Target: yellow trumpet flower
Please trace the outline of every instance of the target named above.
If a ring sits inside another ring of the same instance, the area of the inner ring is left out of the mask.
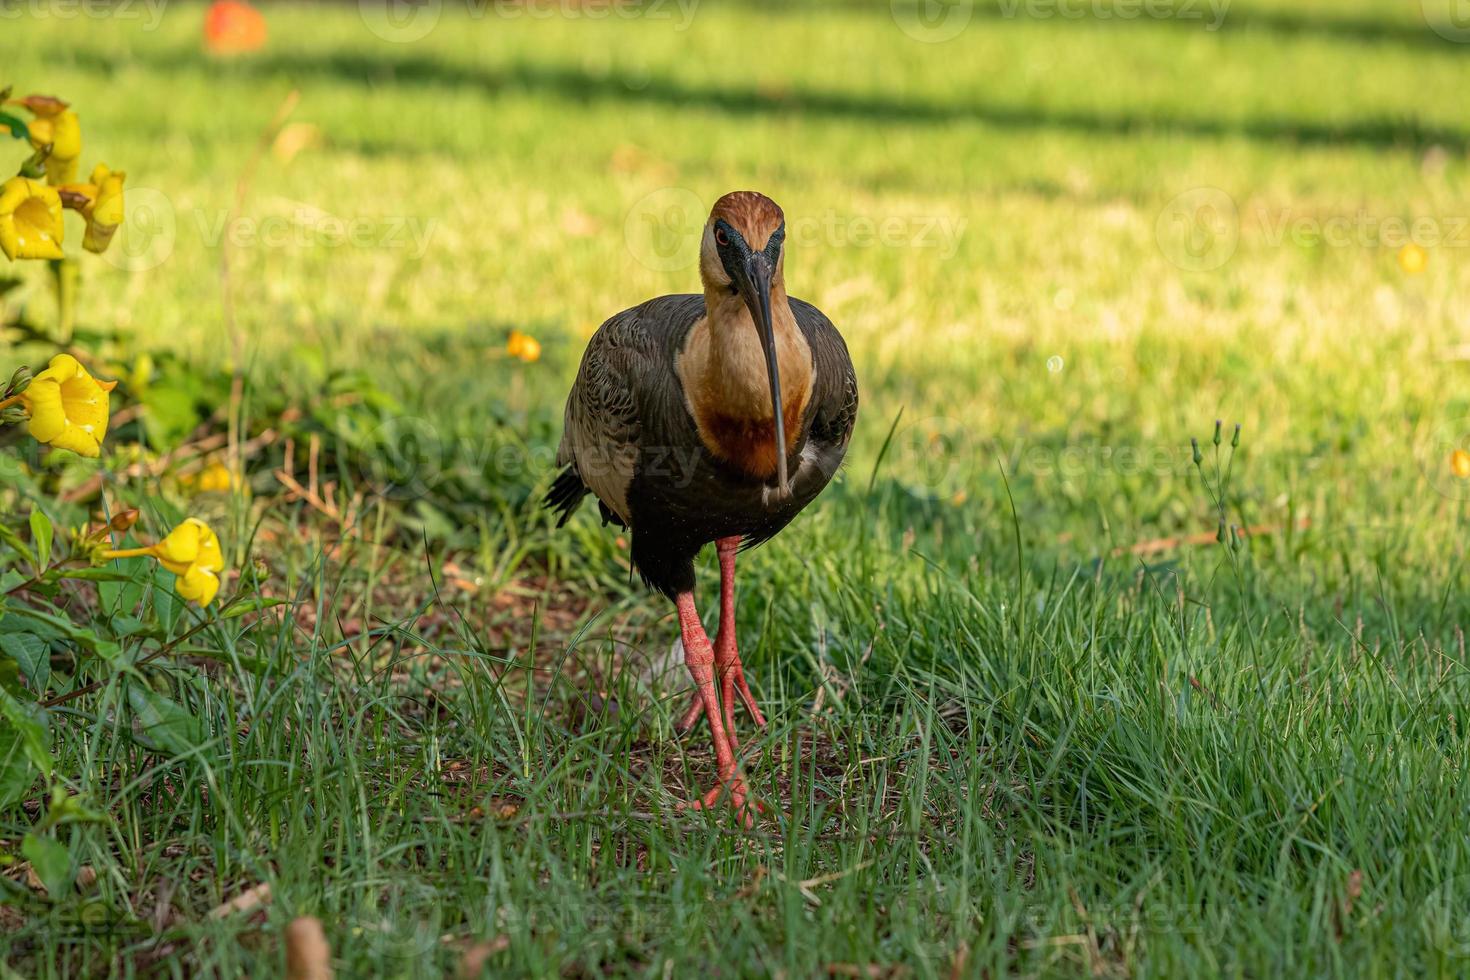
[[[98,164],[92,173],[90,182],[85,184],[70,184],[58,188],[63,205],[82,214],[88,224],[82,246],[87,250],[99,254],[106,250],[125,216],[123,187],[126,177],[125,172],[111,171],[103,164]]]
[[[52,358],[47,369],[36,376],[19,398],[30,415],[29,432],[38,441],[91,458],[97,458],[109,423],[110,393],[117,383],[97,381],[72,355],[60,354]]]
[[[529,363],[537,361],[541,354],[541,345],[535,338],[520,331],[513,329],[507,344],[507,352],[510,356],[518,358],[524,362]]]
[[[180,524],[165,538],[154,545],[130,549],[103,551],[103,557],[108,559],[147,556],[155,558],[167,570],[176,576],[175,591],[184,599],[205,607],[213,601],[220,587],[219,573],[225,569],[219,539],[204,521],[190,517]]]
[[[53,117],[35,119],[28,127],[30,142],[35,149],[40,149],[50,143],[51,150],[45,161],[47,182],[54,187],[76,181],[82,146],[81,132],[78,118],[74,112],[65,110]]]
[[[0,184],[0,250],[10,259],[61,259],[64,229],[62,222],[62,203],[57,191],[38,180],[24,177],[13,177]]]
[[[38,150],[50,143],[51,150],[45,164],[47,182],[54,188],[77,180],[78,164],[82,149],[82,143],[79,119],[65,101],[49,96],[32,95],[12,102],[23,106],[36,117],[28,127],[31,146]]]

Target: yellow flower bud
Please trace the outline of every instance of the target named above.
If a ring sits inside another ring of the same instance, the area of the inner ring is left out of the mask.
[[[541,354],[541,345],[536,339],[517,330],[513,330],[507,344],[507,352],[510,356],[518,358],[524,362],[529,363],[537,361]]]
[[[33,94],[23,98],[11,100],[12,104],[21,105],[39,119],[49,119],[57,116],[70,107],[69,103],[56,97]]]
[[[111,171],[101,163],[94,169],[89,183],[64,185],[58,189],[63,205],[82,214],[88,223],[82,247],[99,255],[106,250],[125,215],[123,185],[127,174]]]

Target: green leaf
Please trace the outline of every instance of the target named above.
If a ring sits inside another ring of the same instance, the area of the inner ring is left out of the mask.
[[[50,678],[50,645],[41,637],[33,633],[0,633],[0,651],[14,659],[32,692],[38,695],[45,690]]]
[[[7,726],[0,729],[0,813],[22,799],[34,781],[35,768],[27,756],[19,732]]]
[[[154,608],[160,623],[166,632],[172,632],[183,610],[183,602],[174,592],[175,574],[159,567],[153,576],[154,586]]]
[[[0,112],[0,125],[7,127],[12,138],[19,140],[29,140],[29,131],[25,122],[17,117],[5,112]]]
[[[188,386],[167,383],[150,386],[143,394],[141,400],[147,408],[143,416],[144,426],[152,443],[159,445],[170,445],[183,441],[201,422],[200,401]]]
[[[52,827],[75,823],[105,823],[108,819],[107,814],[88,806],[82,795],[75,795],[58,786],[53,788],[44,826]]]
[[[15,659],[0,651],[0,690],[4,690],[13,696],[20,697],[25,690],[20,681],[20,672],[19,665]]]
[[[178,756],[189,754],[204,742],[203,725],[185,707],[138,682],[128,685],[128,698],[140,731],[147,741],[160,748]]]
[[[141,601],[147,582],[155,565],[147,558],[138,557],[120,560],[108,568],[122,574],[120,579],[104,581],[98,584],[98,592],[104,608],[111,612],[135,611]]]
[[[4,618],[0,618],[0,634],[33,634],[48,642],[63,640],[68,634],[48,624],[21,618],[19,609],[13,609],[14,615]],[[5,608],[0,605],[0,613]]]
[[[0,687],[0,717],[8,721],[18,735],[27,758],[49,778],[52,768],[52,759],[50,753],[49,715],[40,706],[24,704]]]
[[[135,617],[120,614],[110,619],[110,624],[113,634],[120,638],[126,638],[148,631],[148,625]]]
[[[229,666],[236,665],[257,676],[266,676],[274,670],[274,663],[264,658],[229,653],[229,652],[201,647],[183,647],[176,652],[180,655],[210,660]]]
[[[27,833],[22,841],[21,853],[31,864],[52,900],[57,900],[66,893],[71,883],[71,860],[68,848],[53,837]]]
[[[15,531],[0,521],[0,541],[8,545],[33,565],[37,562],[33,551]]]
[[[36,549],[36,569],[38,574],[43,572],[49,567],[54,535],[54,528],[49,518],[40,508],[36,507],[31,510],[29,521],[33,539]]]
[[[220,619],[233,619],[254,612],[286,604],[286,600],[275,598],[254,598],[239,603],[230,607],[221,614]]]
[[[62,617],[24,606],[15,606],[11,611],[15,616],[29,619],[55,630],[62,636],[105,659],[111,661],[119,656],[121,649],[117,643],[99,637],[91,630],[80,627]]]

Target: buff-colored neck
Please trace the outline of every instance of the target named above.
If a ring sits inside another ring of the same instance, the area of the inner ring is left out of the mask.
[[[744,301],[724,287],[705,288],[706,314],[692,329],[677,366],[687,402],[704,444],[713,454],[764,480],[777,472],[769,376],[759,332]],[[783,283],[776,281],[771,290],[772,316],[782,393],[786,453],[792,453],[800,439],[801,423],[811,392],[813,376],[811,351],[791,311]]]

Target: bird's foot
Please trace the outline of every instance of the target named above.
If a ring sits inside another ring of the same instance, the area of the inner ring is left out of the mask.
[[[764,729],[766,721],[756,702],[744,675],[743,668],[737,657],[731,665],[717,668],[721,704],[725,713],[724,726],[733,749],[738,750],[738,741],[734,732],[734,697],[737,692],[756,726]],[[676,726],[676,731],[683,734],[691,730],[705,714],[705,705],[700,691],[696,689],[691,695],[690,704]]]
[[[677,810],[699,810],[712,811],[725,802],[733,808],[742,826],[748,830],[754,828],[756,815],[765,811],[765,807],[751,796],[743,775],[738,770],[729,777],[697,799],[679,803]]]

